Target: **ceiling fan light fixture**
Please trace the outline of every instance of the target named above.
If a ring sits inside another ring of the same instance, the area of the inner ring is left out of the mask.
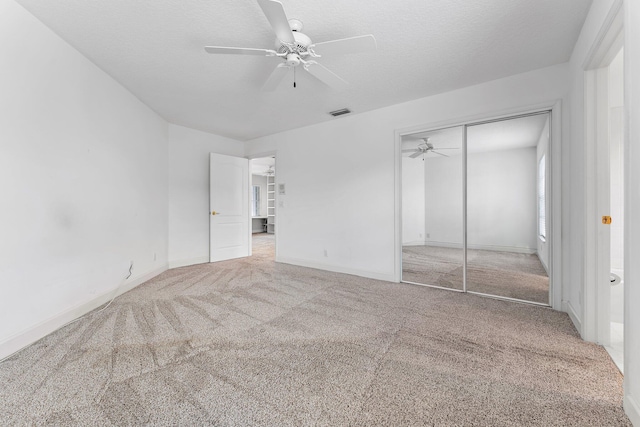
[[[334,117],[337,117],[343,115],[351,113],[351,112],[352,111],[347,108],[342,108],[344,109],[335,110],[328,113]]]

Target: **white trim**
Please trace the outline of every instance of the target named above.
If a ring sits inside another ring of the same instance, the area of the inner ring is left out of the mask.
[[[200,264],[209,263],[209,256],[202,256],[193,258],[169,261],[168,268],[170,269]]]
[[[467,125],[474,125],[485,122],[510,118],[516,116],[539,113],[557,108],[560,104],[560,99],[554,99],[547,102],[526,106],[510,108],[491,112],[482,113],[436,122],[429,123],[398,129],[395,132],[399,138],[412,134],[439,130]]]
[[[629,418],[633,426],[640,426],[640,405],[636,401],[633,396],[627,394],[624,398],[623,406],[626,414]]]
[[[308,261],[295,258],[285,257],[276,257],[276,262],[321,270],[352,275],[384,281],[398,283],[395,280],[394,274],[380,273],[350,268]]]
[[[547,219],[547,242],[549,246],[549,263],[546,267],[550,281],[550,304],[553,309],[562,310],[562,270],[563,266],[562,253],[563,240],[562,223],[562,166],[562,101],[558,100],[551,108],[549,127],[550,133],[548,163],[549,178],[547,199],[551,202],[550,215]]]
[[[576,311],[573,307],[569,301],[562,301],[562,311],[567,313],[570,319],[574,325],[578,332],[578,333],[582,335],[582,324],[581,320]]]
[[[537,251],[537,250],[533,253],[535,253],[544,269],[547,275],[548,276],[549,276],[549,272],[546,265],[545,264],[541,256],[540,255]]]
[[[121,284],[116,288],[102,294],[83,303],[81,303],[19,332],[11,336],[0,343],[0,359],[3,359],[34,343],[74,320],[84,315],[106,303],[112,299],[134,288],[160,274],[167,270],[166,264],[159,268],[137,277],[131,279]],[[114,290],[116,293],[114,297]]]
[[[409,246],[423,246],[428,245],[427,242],[423,241],[412,241],[410,242],[405,242],[401,245],[404,247]]]
[[[395,183],[394,190],[394,278],[393,282],[400,283],[402,280],[402,206],[402,146],[402,135],[399,130],[395,130],[394,151],[394,179]]]
[[[502,252],[508,252],[530,254],[536,253],[537,249],[535,248],[529,248],[505,246],[491,245],[485,245],[467,244],[468,249],[483,250]],[[463,249],[463,243],[444,242],[432,241],[425,241],[423,242],[413,242],[409,244],[404,244],[404,246],[424,246],[437,247],[452,248]]]
[[[614,59],[615,55],[623,45],[624,37],[624,25],[623,4],[623,0],[614,0],[609,12],[583,61],[582,66],[582,70],[591,70],[607,65]]]
[[[610,342],[610,314],[609,299],[610,287],[607,280],[609,272],[609,230],[600,223],[600,215],[608,215],[609,198],[608,137],[609,130],[608,71],[607,67],[623,45],[623,0],[616,0],[612,5],[600,30],[583,61],[584,79],[584,135],[585,147],[583,160],[585,169],[584,201],[585,199],[583,229],[585,240],[584,249],[582,318],[584,320],[581,336],[585,340],[606,345]]]

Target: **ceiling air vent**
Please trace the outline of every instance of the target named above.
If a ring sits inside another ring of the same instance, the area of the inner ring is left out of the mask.
[[[344,108],[342,109],[341,109],[329,112],[329,114],[335,117],[351,113],[351,110],[347,109],[349,108]]]

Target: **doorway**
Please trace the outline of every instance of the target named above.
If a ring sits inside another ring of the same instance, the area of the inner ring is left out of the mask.
[[[276,215],[276,158],[274,154],[270,156],[250,159],[251,183],[250,193],[251,219],[251,234],[252,256],[273,259],[275,259]]]
[[[601,182],[602,213],[611,218],[610,223],[603,226],[601,232],[603,236],[602,247],[598,249],[599,259],[599,271],[609,272],[607,286],[609,293],[608,315],[603,315],[603,328],[609,327],[608,343],[605,336],[602,343],[621,372],[624,372],[624,290],[625,286],[624,275],[624,183],[623,116],[624,96],[623,72],[624,54],[621,48],[613,60],[606,69],[607,87],[606,108],[600,110],[605,116],[600,118],[608,124],[606,138],[599,138],[597,142],[598,164],[597,170],[602,172],[604,178]]]
[[[527,114],[402,135],[402,281],[546,306],[550,306],[551,232],[548,219],[551,211],[550,182],[551,115],[549,110]]]
[[[623,69],[624,63],[624,24],[622,2],[617,2],[611,9],[598,38],[584,62],[585,148],[586,206],[584,291],[581,335],[586,340],[598,343],[605,347],[620,370],[624,372],[624,294],[628,291],[624,283],[624,203],[624,163],[625,159],[623,121],[624,95]]]

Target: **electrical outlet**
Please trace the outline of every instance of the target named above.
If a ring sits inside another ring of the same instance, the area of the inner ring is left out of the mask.
[[[430,234],[428,232],[426,235],[426,238],[430,238]]]
[[[324,249],[324,257],[328,257],[328,253],[326,249]]]
[[[157,253],[154,252],[153,260],[156,261],[157,261]]]

